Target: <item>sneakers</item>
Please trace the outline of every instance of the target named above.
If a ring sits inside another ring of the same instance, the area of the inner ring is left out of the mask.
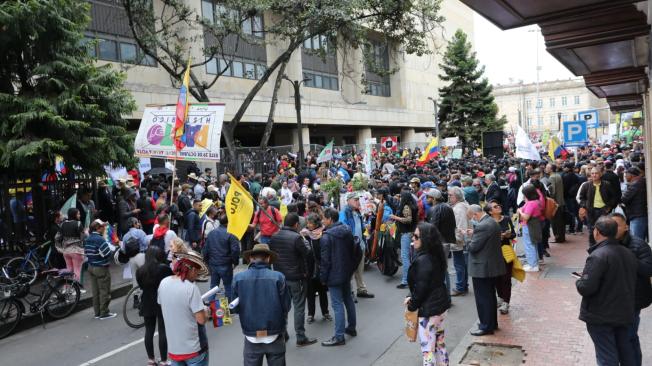
[[[404,289],[408,287],[408,285],[406,284],[400,283],[402,284],[397,285],[396,288],[400,289]]]
[[[357,297],[364,298],[374,298],[375,296],[374,294],[370,293],[366,290],[362,290],[364,291],[357,291]]]
[[[500,308],[504,302],[504,301],[501,297],[497,297],[497,308]]]
[[[108,314],[102,315],[97,318],[100,320],[104,320],[113,318],[117,316],[117,315],[118,314],[109,312]]]
[[[351,329],[347,328],[345,330],[345,334],[347,334],[352,337],[356,337],[357,335],[357,331],[355,329]]]
[[[308,316],[307,319],[307,323],[310,324],[314,323],[315,319],[314,320],[314,316]]]
[[[321,345],[325,347],[329,347],[345,345],[345,339],[337,339],[336,337],[332,337],[332,338],[328,340],[321,343]]]
[[[460,296],[464,296],[469,292],[467,291],[458,291],[454,289],[454,290],[451,291],[451,296],[454,297]]]
[[[539,272],[539,268],[538,266],[534,267],[532,267],[528,265],[524,265],[523,268],[524,271],[527,272]]]
[[[509,313],[509,303],[505,302],[503,302],[500,306],[498,310],[500,311],[500,313],[504,315]]]
[[[323,314],[323,319],[328,321],[332,321],[333,319],[331,315],[329,314],[325,314],[324,316]]]

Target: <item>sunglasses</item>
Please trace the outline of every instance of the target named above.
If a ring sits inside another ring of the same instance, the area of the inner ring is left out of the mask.
[[[413,239],[418,240],[420,240],[420,236],[416,234],[414,234],[412,235]]]

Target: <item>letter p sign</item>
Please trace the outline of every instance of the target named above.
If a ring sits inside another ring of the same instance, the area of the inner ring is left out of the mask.
[[[579,120],[577,121],[568,121],[564,122],[564,146],[582,146],[588,142],[587,124],[586,120]]]

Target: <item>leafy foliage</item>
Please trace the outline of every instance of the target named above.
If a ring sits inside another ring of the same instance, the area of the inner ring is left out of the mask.
[[[458,30],[450,42],[448,46],[441,65],[444,74],[439,76],[447,85],[439,89],[440,101],[438,114],[442,136],[459,136],[465,148],[473,148],[478,146],[482,138],[482,132],[502,131],[507,120],[505,118],[497,119],[498,108],[492,94],[492,88],[487,79],[483,77],[484,67],[480,67],[475,52],[471,52],[471,44],[467,40],[467,36],[462,30]]]
[[[112,70],[109,66],[95,66],[82,44],[83,32],[89,21],[89,7],[87,3],[75,0],[19,0],[0,3],[0,23],[3,27],[0,37],[3,50],[0,54],[0,163],[4,168],[27,170],[32,170],[41,166],[52,167],[55,155],[61,155],[69,168],[79,165],[85,172],[102,173],[104,165],[112,163],[128,166],[133,166],[133,138],[126,130],[127,121],[122,116],[133,112],[135,105],[131,96],[123,87],[124,75]]]

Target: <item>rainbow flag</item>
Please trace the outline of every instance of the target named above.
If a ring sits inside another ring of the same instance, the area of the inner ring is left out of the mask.
[[[438,144],[438,138],[436,137],[432,139],[432,140],[429,144],[425,149],[423,153],[419,159],[417,159],[417,165],[420,166],[424,165],[429,161],[438,156],[440,150]]]
[[[172,131],[172,137],[177,150],[178,151],[184,148],[186,144],[185,127],[188,111],[188,105],[189,97],[188,99],[189,84],[190,62],[190,58],[189,58],[187,67],[183,79],[176,108],[176,118],[174,127]]]

